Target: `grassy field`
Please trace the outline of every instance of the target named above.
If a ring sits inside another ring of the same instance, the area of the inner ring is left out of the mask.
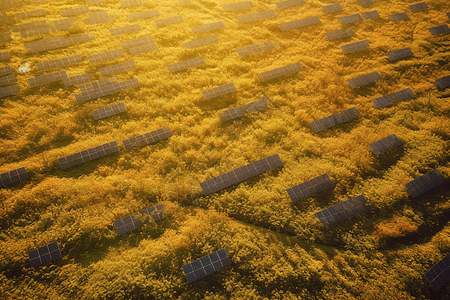
[[[30,178],[0,190],[0,299],[255,299],[449,299],[449,284],[436,293],[422,275],[450,251],[450,91],[438,91],[435,79],[450,75],[450,35],[431,36],[429,28],[449,23],[450,3],[446,0],[427,0],[428,10],[413,13],[409,8],[416,0],[374,0],[374,4],[363,8],[357,0],[325,1],[307,0],[307,4],[278,10],[273,0],[252,1],[253,8],[234,12],[221,9],[230,1],[195,0],[186,5],[174,0],[147,0],[141,6],[121,7],[119,0],[105,0],[102,4],[89,6],[90,12],[105,10],[117,21],[94,25],[85,25],[86,14],[77,15],[69,31],[24,38],[12,31],[13,41],[0,43],[0,52],[9,51],[12,59],[0,62],[0,67],[11,65],[21,93],[0,99],[0,174],[25,166]],[[60,81],[31,88],[27,79],[64,69],[70,77],[88,72],[92,81],[103,79],[98,68],[133,60],[137,68],[114,75],[120,81],[137,78],[141,87],[80,103],[76,103],[77,86],[67,87]],[[277,153],[285,165],[205,197],[200,182]],[[181,266],[225,247],[234,265],[188,285]],[[330,227],[323,226],[314,214],[324,208],[363,194],[372,209]],[[160,203],[167,208],[164,219],[118,237],[112,221]],[[159,50],[131,56],[128,50],[125,57],[89,65],[87,56],[122,48],[123,41],[152,35]],[[17,24],[62,18],[58,11],[86,5],[84,1],[50,0],[46,3],[24,0],[24,6],[5,10],[7,15],[44,8],[48,16],[17,20]],[[116,140],[122,151],[62,171],[57,159]],[[63,35],[67,37],[87,33],[97,37],[90,42],[34,54],[26,52],[22,43]],[[292,204],[285,190],[327,172],[335,187]],[[418,198],[410,198],[404,184],[436,168],[448,181]],[[361,114],[357,119],[314,134],[308,123],[355,106]],[[173,137],[126,152],[121,141],[170,125]],[[63,257],[36,269],[30,266],[27,251],[58,241]],[[217,112],[265,98],[271,100],[267,109],[222,123]],[[372,99],[410,87],[418,97],[376,110]],[[303,71],[264,83],[258,82],[258,73],[300,62]],[[368,144],[394,133],[405,144],[381,156],[375,156]],[[40,72],[36,63],[79,54],[84,62]],[[91,111],[124,101],[128,112],[95,121]],[[337,17],[377,10],[382,18],[342,26]],[[165,66],[202,55],[207,64],[171,74]],[[201,91],[234,82],[238,92],[204,101]],[[319,15],[320,24],[282,32],[277,24]],[[383,80],[352,90],[346,80],[377,71]],[[241,57],[236,49],[269,41],[277,43],[276,49]],[[276,17],[240,25],[236,16],[274,9]],[[215,34],[220,43],[196,49],[182,48],[183,43]],[[212,32],[193,34],[191,27],[222,20],[226,27]],[[345,55],[339,46],[367,39],[371,48]],[[409,47],[415,56],[390,63],[385,53]],[[324,33],[352,27],[355,36],[329,42]],[[112,37],[108,29],[139,23],[142,31]],[[131,22],[127,14],[157,9],[160,16]],[[184,22],[157,28],[154,20],[182,14]],[[322,6],[340,2],[344,11],[323,14]],[[405,11],[411,20],[394,22],[388,16]],[[31,71],[18,72],[27,63]]]

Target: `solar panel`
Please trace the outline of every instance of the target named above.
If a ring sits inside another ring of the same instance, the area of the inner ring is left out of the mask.
[[[225,249],[222,249],[209,255],[203,257],[185,265],[184,264],[182,268],[188,282],[189,283],[199,280],[223,268],[231,265],[231,261]]]
[[[150,52],[156,50],[157,50],[157,48],[156,44],[145,44],[143,45],[131,48],[129,48],[130,54],[132,55],[136,55],[142,53]]]
[[[251,1],[247,1],[245,2],[235,3],[227,5],[223,5],[222,8],[227,11],[235,11],[247,9],[253,7],[253,5]]]
[[[28,79],[28,81],[31,87],[43,84],[45,84],[58,81],[67,78],[66,71],[64,70],[62,71],[56,72],[43,75]]]
[[[20,19],[31,17],[40,17],[45,16],[47,15],[47,11],[44,9],[38,9],[38,10],[23,12],[14,14],[15,18]]]
[[[32,53],[34,53],[62,48],[71,45],[67,39],[63,36],[56,36],[58,37],[54,37],[40,40],[23,44],[26,50]]]
[[[20,31],[21,36],[24,37],[30,37],[39,35],[43,34],[47,34],[50,33],[50,28],[48,27],[38,27],[40,28],[36,28],[25,31]]]
[[[366,6],[371,5],[373,4],[373,0],[359,0],[359,1],[362,6]]]
[[[139,24],[134,24],[130,25],[117,28],[111,29],[109,29],[111,36],[116,36],[121,34],[125,34],[133,32],[136,32],[141,30],[141,28]]]
[[[150,44],[157,48],[154,40],[153,37],[149,36],[145,36],[147,37],[143,37],[135,39],[122,42],[122,47],[125,49],[127,49],[140,46],[147,44]]]
[[[419,3],[415,4],[409,6],[412,11],[414,12],[421,11],[427,9],[428,9],[428,5],[424,2]]]
[[[199,39],[198,39],[183,43],[183,47],[186,48],[193,49],[209,45],[219,42],[217,37],[214,35],[212,36],[207,37]]]
[[[7,185],[12,184],[25,179],[28,178],[28,174],[25,168],[23,167],[18,169],[0,174],[0,188],[2,188]]]
[[[90,78],[88,73],[84,73],[86,74],[77,75],[72,77],[63,78],[63,82],[66,87],[74,85],[82,84],[87,82],[90,81]]]
[[[119,4],[123,7],[136,6],[144,4],[144,0],[132,0],[128,1],[124,1]]]
[[[329,226],[355,215],[366,211],[370,208],[366,205],[367,201],[363,195],[361,195],[329,207],[316,213],[316,215],[322,224]]]
[[[268,81],[277,78],[288,75],[290,75],[303,70],[299,62],[294,64],[292,64],[282,67],[278,68],[258,74],[259,81],[262,82]]]
[[[450,19],[450,13],[448,13],[446,14],[449,19]]]
[[[289,196],[293,203],[297,202],[297,201],[307,197],[314,194],[317,194],[328,188],[334,187],[328,174],[323,175],[319,176],[293,187],[286,190]]]
[[[55,242],[39,248],[28,253],[30,261],[31,266],[34,267],[38,267],[49,262],[57,259],[61,257],[61,252],[59,246],[57,242]]]
[[[371,73],[359,76],[355,78],[348,80],[347,81],[352,89],[360,87],[368,84],[373,83],[377,81],[382,79],[378,72],[374,72],[372,73]]]
[[[391,105],[397,102],[402,101],[408,100],[412,98],[415,98],[416,96],[412,90],[412,89],[408,88],[407,89],[401,90],[397,92],[379,97],[372,100],[376,108],[380,109],[387,106]]]
[[[81,14],[88,13],[90,12],[88,7],[86,6],[82,7],[80,7],[64,10],[60,11],[61,16],[65,17],[69,17],[74,16]]]
[[[312,16],[314,17],[304,18],[306,19],[297,20],[285,23],[280,24],[278,25],[281,30],[282,31],[286,31],[290,30],[304,27],[321,23],[319,17],[317,16]]]
[[[90,161],[107,155],[113,153],[117,152],[120,150],[118,145],[116,141],[112,141],[114,142],[107,143],[96,147],[61,158],[58,160],[60,164],[61,169],[64,169]]]
[[[288,1],[277,2],[275,3],[278,9],[288,8],[297,6],[302,5],[307,3],[303,0],[286,0]]]
[[[73,24],[76,20],[73,18],[65,18],[67,19],[63,19],[52,21],[49,22],[49,25],[52,31],[52,32],[57,31],[68,31]]]
[[[369,48],[370,46],[368,40],[363,40],[361,41],[355,42],[350,44],[342,45],[341,48],[344,53],[350,53],[364,49]]]
[[[95,36],[91,34],[80,34],[82,35],[71,36],[73,37],[68,37],[66,41],[67,41],[68,45],[70,45],[87,42],[95,39]]]
[[[95,12],[89,13],[88,14],[88,18],[84,20],[84,23],[88,25],[100,24],[103,23],[116,20],[116,17],[108,14],[106,10],[103,10]]]
[[[3,33],[5,34],[0,34],[0,41],[4,42],[8,42],[12,40],[12,38],[11,34],[7,33]]]
[[[8,66],[4,67],[0,67],[0,76],[5,76],[11,74],[12,74],[12,70],[11,66]]]
[[[206,64],[202,56],[179,62],[174,64],[168,65],[167,66],[168,69],[170,73],[176,72],[190,68]]]
[[[386,152],[395,147],[399,146],[403,144],[404,143],[400,141],[395,134],[393,134],[386,137],[375,142],[369,144],[370,148],[371,148],[375,155],[378,155]]]
[[[237,49],[239,55],[242,56],[248,55],[265,51],[272,49],[275,49],[275,45],[271,42],[264,42],[262,43],[253,45]]]
[[[134,13],[127,15],[127,18],[131,20],[135,20],[151,18],[154,17],[159,16],[159,14],[158,10],[149,10],[145,11]]]
[[[372,11],[363,13],[362,12],[362,17],[366,20],[371,19],[375,19],[380,17],[380,16],[377,10]]]
[[[197,33],[201,33],[208,32],[224,28],[224,24],[222,20],[215,22],[197,26],[191,28],[194,34]]]
[[[134,60],[126,62],[125,62],[106,67],[102,68],[99,69],[100,72],[102,76],[106,76],[119,73],[136,68],[136,66]]]
[[[139,87],[139,83],[137,79],[133,77],[133,79],[115,83],[109,85],[101,86],[96,89],[87,90],[75,95],[76,101],[79,103],[101,97],[113,94],[122,91],[127,90],[133,88]]]
[[[101,119],[114,115],[128,111],[127,110],[125,105],[122,101],[122,103],[119,103],[98,109],[93,111],[92,114],[94,118],[95,121]]]
[[[166,26],[172,24],[174,24],[184,22],[183,17],[180,15],[176,16],[170,17],[163,19],[155,20],[155,23],[157,27],[161,27]]]
[[[11,57],[9,53],[10,52],[0,52],[0,61],[7,60],[9,60]]]
[[[430,28],[429,30],[432,34],[433,35],[437,35],[444,34],[450,32],[449,26],[444,24],[436,27]]]
[[[234,170],[215,177],[201,183],[199,183],[205,195],[211,194],[245,180],[263,173],[264,172],[273,169],[277,167],[282,167],[283,163],[277,153],[274,155],[270,156],[243,166]]]
[[[272,10],[266,10],[268,11],[264,11],[256,13],[251,14],[243,15],[238,16],[238,19],[239,23],[245,23],[257,21],[262,20],[268,18],[274,17],[275,16],[275,12]]]
[[[405,13],[398,13],[396,14],[390,15],[389,17],[392,21],[396,22],[405,20],[409,20],[409,16]]]
[[[104,79],[80,85],[79,86],[80,91],[82,92],[90,90],[98,89],[106,87],[108,85],[114,84],[117,83],[117,78],[115,77],[109,77]]]
[[[352,28],[350,28],[346,30],[344,29],[342,29],[325,33],[325,35],[329,41],[350,37],[354,35],[355,34]]]
[[[169,126],[156,130],[142,135],[139,135],[123,141],[126,150],[129,151],[133,149],[134,147],[138,146],[142,146],[156,142],[170,137],[174,135],[173,134]]]
[[[268,98],[265,97],[257,101],[252,102],[241,106],[241,108],[244,114],[252,113],[257,112],[266,108],[270,102]]]
[[[236,87],[235,87],[234,83],[230,83],[218,87],[202,91],[203,96],[206,100],[221,96],[237,91]]]
[[[10,76],[0,77],[0,86],[4,86],[11,85],[15,83],[16,83],[16,79],[14,75],[8,75]]]
[[[430,268],[424,275],[424,276],[428,281],[432,287],[435,292],[437,292],[450,281],[450,254],[447,254],[444,258]]]
[[[341,5],[342,4],[336,3],[334,4],[323,6],[322,7],[324,13],[331,13],[339,11],[342,11],[343,9]]]
[[[405,89],[398,91],[394,93],[398,100],[401,101],[409,100],[409,99],[417,97],[416,96],[414,92],[413,92],[411,88],[406,88],[408,89]]]
[[[443,183],[447,181],[445,179],[437,169],[435,169],[417,178],[410,182],[405,184],[405,186],[413,199],[425,193]]]
[[[25,31],[29,30],[33,30],[37,28],[46,27],[48,26],[45,20],[41,20],[43,21],[37,21],[28,23],[20,24],[9,27],[10,30],[14,32]]]
[[[386,53],[389,59],[389,61],[393,61],[405,58],[410,57],[414,55],[410,48],[403,48],[405,49],[401,49],[389,52]]]
[[[110,59],[114,59],[122,57],[125,57],[125,53],[124,53],[123,49],[118,49],[114,50],[98,54],[91,55],[87,57],[89,61],[91,64],[100,62],[105,61]]]
[[[16,94],[20,92],[19,87],[17,85],[14,85],[3,88],[0,88],[0,98],[10,96]]]
[[[219,112],[218,111],[218,115],[222,122],[224,122],[241,117],[244,115],[244,114],[241,108],[240,107],[237,107],[233,108]]]
[[[435,82],[440,90],[443,90],[450,87],[450,75],[435,80]]]
[[[126,233],[130,232],[148,223],[152,219],[155,221],[159,220],[163,218],[163,213],[165,210],[163,203],[155,206],[145,209],[133,214],[117,220],[113,222],[118,235],[122,235]]]
[[[327,129],[356,118],[360,115],[359,114],[358,110],[354,107],[351,108],[332,115],[319,119],[310,123],[309,123],[312,129],[316,132]]]
[[[352,15],[340,17],[338,19],[341,23],[342,25],[346,25],[352,23],[360,21],[363,21],[362,17],[358,14],[354,14]]]
[[[101,4],[104,0],[86,0],[86,4],[89,5],[97,5]]]
[[[83,62],[82,61],[82,59],[80,55],[75,55],[67,57],[66,57],[59,59],[47,61],[41,63],[37,63],[36,66],[40,71],[42,71],[50,69],[74,64]]]

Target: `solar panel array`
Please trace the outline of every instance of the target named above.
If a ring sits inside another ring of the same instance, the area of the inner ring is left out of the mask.
[[[7,66],[3,67],[0,67],[0,76],[5,76],[11,74],[12,74],[12,70],[11,66]]]
[[[373,72],[371,73],[359,76],[355,78],[348,80],[347,81],[352,89],[356,88],[373,83],[377,81],[382,79],[378,72]]]
[[[93,111],[92,114],[94,118],[94,120],[97,120],[121,113],[126,112],[127,110],[125,105],[122,101],[122,103],[119,103],[98,109]]]
[[[43,75],[28,79],[28,81],[31,87],[43,84],[45,84],[62,80],[67,77],[66,71],[64,70],[62,71],[56,72]]]
[[[22,7],[24,5],[23,2],[19,1],[15,1],[3,0],[4,1],[0,2],[0,9],[5,10],[11,8],[18,7]]]
[[[328,116],[309,123],[312,129],[316,132],[330,128],[356,118],[359,116],[359,111],[354,107],[351,108]]]
[[[446,181],[445,179],[437,169],[435,169],[405,184],[405,186],[413,199],[425,193],[443,183]]]
[[[4,86],[11,85],[15,83],[16,83],[16,79],[14,75],[10,75],[8,76],[0,77],[0,86]]]
[[[314,17],[309,17],[304,19],[298,20],[293,21],[285,23],[282,23],[278,25],[281,30],[282,31],[286,31],[290,30],[304,27],[321,23],[321,22],[318,16],[312,16]]]
[[[360,4],[364,6],[372,5],[373,4],[373,0],[359,0]]]
[[[145,209],[133,214],[117,220],[113,222],[118,235],[122,235],[126,233],[130,232],[140,227],[144,224],[149,223],[150,219],[157,221],[163,218],[163,213],[165,210],[163,203],[155,206]]]
[[[352,15],[340,17],[338,19],[341,23],[342,25],[346,25],[352,23],[360,21],[363,21],[362,17],[358,14],[354,14]]]
[[[0,88],[0,98],[10,96],[16,94],[20,92],[19,87],[17,85],[14,85],[3,88]]]
[[[75,55],[67,57],[66,57],[59,59],[47,61],[41,63],[37,63],[36,66],[40,71],[42,71],[58,67],[70,65],[83,62],[82,61],[82,59],[80,55]]]
[[[234,83],[230,83],[218,87],[202,91],[203,96],[206,100],[221,96],[237,91],[236,87],[235,87]]]
[[[122,42],[122,47],[125,49],[127,49],[140,46],[147,44],[154,44],[155,48],[156,46],[156,44],[153,38],[154,37],[148,36],[144,37],[143,37],[135,39]]]
[[[361,195],[345,201],[329,207],[323,210],[318,212],[315,214],[318,218],[322,224],[329,226],[362,212],[366,211],[370,208],[366,205],[367,201],[363,195]]]
[[[7,60],[9,60],[11,57],[9,52],[0,52],[0,61]]]
[[[288,1],[277,2],[275,3],[277,8],[280,9],[293,7],[305,4],[307,3],[303,0],[286,0]]]
[[[126,62],[125,62],[110,66],[102,68],[99,69],[100,72],[102,76],[106,76],[119,73],[136,68],[136,66],[134,60]]]
[[[45,16],[47,15],[47,11],[44,9],[38,9],[38,10],[23,12],[14,14],[15,18],[20,19],[31,17],[40,17]]]
[[[437,292],[450,281],[450,254],[447,254],[444,258],[430,268],[424,275],[424,276],[428,281],[432,287],[435,292]]]
[[[159,14],[158,10],[148,10],[146,11],[145,11],[134,13],[127,15],[127,18],[131,20],[147,19],[148,18],[159,16]]]
[[[368,40],[364,40],[356,42],[350,44],[342,45],[341,48],[344,53],[350,53],[364,49],[368,48],[370,47],[369,42]]]
[[[168,65],[167,66],[168,69],[170,73],[176,72],[190,68],[206,64],[202,56],[179,62],[174,64]]]
[[[329,41],[350,37],[354,35],[355,34],[352,28],[350,28],[346,30],[344,29],[342,29],[325,33],[325,35]]]
[[[225,122],[234,119],[244,116],[244,114],[241,108],[240,107],[237,107],[233,108],[219,112],[218,111],[218,115],[222,122]]]
[[[64,36],[60,36],[44,39],[38,41],[26,43],[23,44],[26,50],[32,53],[34,53],[56,49],[69,46],[74,44],[86,42],[95,39],[95,36],[91,34],[83,34],[65,38]]]
[[[224,10],[231,11],[235,11],[247,9],[253,7],[253,5],[251,1],[247,1],[245,2],[235,3],[227,5],[223,5],[222,7]]]
[[[156,26],[160,27],[167,26],[167,25],[179,23],[184,22],[183,17],[180,15],[176,16],[170,17],[163,19],[155,20],[155,22]]]
[[[284,76],[293,74],[295,73],[303,70],[301,65],[299,64],[301,63],[294,63],[296,64],[292,64],[282,67],[278,68],[258,74],[258,78],[260,82],[264,82],[267,81]]]
[[[265,51],[272,49],[275,49],[275,45],[271,42],[264,42],[262,43],[253,45],[241,48],[238,48],[237,51],[240,56],[251,55],[249,54],[257,53]]]
[[[117,78],[115,77],[110,77],[96,81],[83,84],[79,86],[80,91],[83,92],[90,90],[99,89],[105,87],[105,86],[117,83]]]
[[[87,90],[75,95],[76,100],[79,104],[84,101],[91,100],[96,98],[105,96],[110,95],[115,93],[133,88],[139,87],[139,83],[137,79],[133,77],[133,79],[107,85],[101,85],[99,88]]]
[[[392,21],[396,22],[405,20],[409,20],[409,16],[405,13],[398,13],[396,14],[390,15],[389,17]]]
[[[244,23],[257,21],[262,20],[268,18],[274,17],[276,15],[275,14],[274,10],[266,10],[268,11],[264,11],[256,13],[251,14],[243,15],[238,16],[238,19],[239,23]]]
[[[257,101],[251,102],[247,104],[241,106],[242,111],[246,114],[251,113],[257,112],[261,110],[265,109],[270,102],[268,98],[265,97]]]
[[[8,42],[12,40],[12,37],[10,33],[3,33],[5,34],[0,34],[0,41],[4,42]]]
[[[9,27],[10,30],[14,32],[32,30],[36,28],[45,27],[47,26],[47,24],[45,20],[40,20],[42,21],[36,21],[28,23],[20,24]]]
[[[208,32],[220,29],[225,27],[224,23],[220,20],[215,22],[197,26],[191,28],[194,34]]]
[[[113,153],[117,152],[120,150],[118,145],[116,141],[108,143],[80,152],[64,157],[63,157],[58,160],[60,164],[61,169],[64,169],[90,161],[107,155]]]
[[[90,12],[88,7],[86,6],[82,7],[80,7],[64,10],[60,11],[61,16],[65,17],[69,17],[74,16],[81,14],[88,13]]]
[[[414,55],[410,48],[403,48],[405,49],[401,49],[389,52],[386,53],[389,59],[389,61],[393,61],[405,58],[410,57]]]
[[[293,203],[297,202],[297,201],[307,197],[314,194],[317,194],[328,188],[334,187],[328,174],[323,175],[319,176],[293,187],[286,190],[289,196]]]
[[[103,23],[116,20],[116,17],[108,14],[106,10],[103,10],[95,12],[89,13],[88,14],[88,18],[84,20],[84,23],[88,25],[100,24]]]
[[[323,6],[322,7],[324,13],[331,13],[339,11],[342,11],[343,9],[340,3],[336,3],[334,4]]]
[[[21,36],[24,37],[30,37],[43,34],[47,34],[50,33],[50,28],[48,27],[37,27],[39,28],[35,28],[28,30],[24,31],[20,31]]]
[[[123,49],[117,49],[115,50],[114,50],[98,54],[91,55],[87,57],[89,61],[90,64],[101,62],[107,60],[114,59],[122,57],[125,57],[125,53],[124,53]]]
[[[199,39],[198,39],[183,43],[183,47],[186,48],[193,49],[209,45],[219,42],[217,37],[214,35],[212,36],[207,37]]]
[[[74,85],[82,84],[87,82],[90,81],[90,78],[88,73],[84,73],[86,74],[77,75],[72,77],[63,78],[63,82],[66,87]]]
[[[28,177],[28,173],[27,173],[25,168],[23,167],[18,169],[0,174],[0,188],[2,188],[6,185],[12,184],[25,179]]]
[[[429,30],[432,34],[433,35],[437,35],[444,34],[450,32],[449,26],[445,24],[443,25],[437,26],[429,29]]]
[[[380,16],[377,10],[373,10],[375,11],[365,12],[361,14],[362,16],[365,20],[372,19],[380,18]]]
[[[211,194],[245,180],[263,173],[264,172],[273,169],[277,167],[282,167],[283,163],[277,153],[274,155],[270,156],[243,166],[234,170],[215,177],[201,183],[199,183],[205,195]]]
[[[170,137],[174,135],[173,134],[169,126],[167,126],[157,130],[141,135],[139,135],[123,141],[126,150],[129,151],[133,149],[134,147],[138,146],[142,146],[156,142]]]
[[[131,6],[136,6],[144,4],[144,0],[132,0],[128,1],[124,1],[119,4],[124,7]]]
[[[49,22],[49,25],[52,31],[68,31],[73,24],[76,20],[73,18],[65,18],[67,19],[63,19],[52,21]]]
[[[67,38],[67,43],[70,45],[87,42],[95,39],[95,36],[91,34],[82,34],[73,36]]]
[[[188,282],[189,283],[199,280],[223,268],[231,265],[231,261],[225,249],[222,249],[209,255],[203,257],[185,265],[184,264],[182,268]]]
[[[403,144],[404,143],[400,141],[395,134],[393,134],[386,137],[375,142],[369,144],[370,148],[371,148],[375,155],[378,155],[386,152],[395,147],[399,146]]]
[[[372,101],[376,108],[380,109],[384,107],[386,107],[400,101],[403,101],[411,99],[416,97],[415,93],[413,92],[411,88],[407,88],[394,93],[389,94],[373,99]]]
[[[443,90],[450,87],[450,75],[435,80],[435,82],[440,90]]]
[[[141,28],[139,24],[134,24],[130,25],[117,28],[111,29],[109,29],[111,36],[116,36],[121,34],[125,34],[133,32],[136,32],[141,30]]]
[[[270,102],[268,98],[263,98],[261,99],[242,106],[233,108],[219,112],[218,111],[218,115],[222,122],[224,122],[241,117],[245,114],[256,112],[265,109]]]
[[[130,54],[132,55],[136,55],[142,53],[150,52],[151,51],[157,50],[157,48],[156,44],[145,44],[143,45],[131,48],[129,48]]]
[[[409,6],[412,11],[414,12],[421,11],[427,9],[428,9],[428,5],[424,2],[419,3],[415,4]]]
[[[61,257],[61,252],[57,242],[55,242],[39,248],[28,253],[30,261],[31,266],[34,267],[38,267],[44,264]]]

